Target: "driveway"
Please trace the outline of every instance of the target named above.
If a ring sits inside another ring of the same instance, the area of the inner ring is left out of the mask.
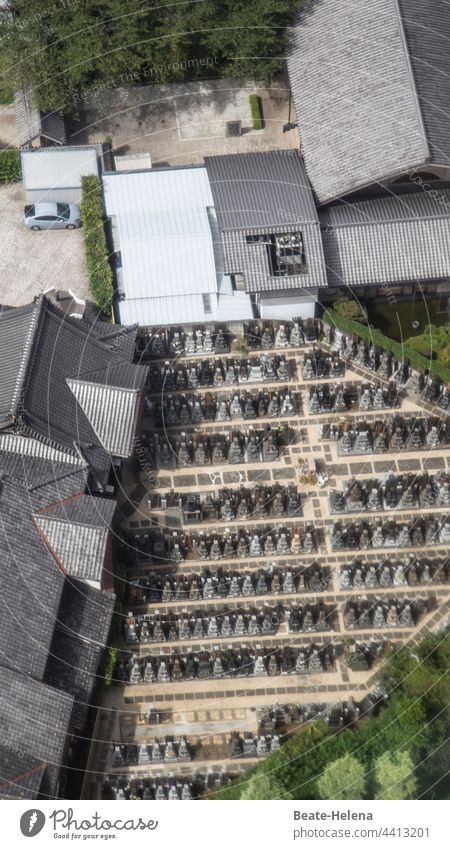
[[[282,79],[268,88],[261,88],[255,81],[228,79],[177,84],[168,86],[144,86],[127,89],[120,88],[106,91],[81,106],[78,121],[68,122],[70,144],[86,144],[104,140],[109,135],[112,139],[115,153],[150,153],[152,165],[185,165],[202,163],[205,155],[292,148],[299,148],[298,134],[296,129],[283,133],[283,127],[290,119],[295,120],[289,109],[290,93]],[[261,98],[264,118],[264,130],[253,130],[249,101],[250,93],[256,93]],[[241,121],[242,133],[239,137],[226,137],[226,124],[230,121]]]
[[[34,296],[50,288],[72,290],[75,295],[84,299],[89,298],[85,253],[82,229],[71,231],[46,231],[34,232],[27,229],[23,222],[23,210],[25,203],[25,196],[21,183],[0,185],[0,304],[17,306],[30,302]]]

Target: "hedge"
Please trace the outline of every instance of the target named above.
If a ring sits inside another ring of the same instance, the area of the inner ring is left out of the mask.
[[[106,314],[110,314],[113,295],[113,277],[108,256],[108,250],[104,227],[104,214],[100,179],[95,176],[84,176],[82,180],[82,190],[81,213],[86,250],[87,266],[90,289],[95,302],[100,309]]]
[[[251,113],[252,117],[253,129],[258,130],[263,129],[263,123],[262,106],[260,97],[255,94],[251,94],[249,98]]]
[[[408,361],[415,368],[424,370],[432,375],[437,376],[446,383],[450,383],[450,369],[437,361],[428,358],[408,346],[395,341],[386,336],[371,326],[362,324],[356,321],[344,318],[335,309],[326,307],[323,319],[326,323],[333,325],[342,332],[356,335],[363,339],[370,341],[381,348],[390,352],[401,362]]]
[[[22,180],[20,151],[15,149],[6,149],[0,151],[0,182],[16,182]]]

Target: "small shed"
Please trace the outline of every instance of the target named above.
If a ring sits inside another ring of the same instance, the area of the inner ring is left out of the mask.
[[[19,147],[37,147],[61,145],[66,144],[66,132],[63,114],[57,111],[46,113],[33,106],[29,93],[23,90],[18,90],[14,96],[14,105],[18,143]]]
[[[79,204],[81,200],[81,181],[83,176],[92,175],[99,175],[101,171],[102,151],[102,145],[71,146],[47,147],[21,151],[23,183],[28,203],[46,202],[51,201]]]

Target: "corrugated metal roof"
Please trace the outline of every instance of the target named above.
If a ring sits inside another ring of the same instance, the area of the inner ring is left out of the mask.
[[[150,321],[150,311],[164,316],[164,324],[179,321],[178,298],[187,298],[184,302],[192,312],[197,311],[196,321],[204,320],[198,310],[202,294],[216,294],[221,271],[216,267],[213,237],[208,209],[214,204],[206,170],[202,167],[159,169],[144,172],[109,174],[103,178],[105,200],[107,215],[114,217],[114,230],[121,256],[123,287],[125,298],[119,306],[122,322],[138,320],[140,324],[159,324],[159,317]],[[149,302],[147,310],[144,303],[147,298]],[[166,304],[160,303],[166,297]]]
[[[217,320],[217,293],[205,294],[184,295],[161,297],[150,297],[127,299],[119,302],[120,320],[124,323],[133,322],[139,320],[142,326],[169,326],[175,324],[208,322]],[[205,306],[209,308],[207,312]]]
[[[140,401],[140,389],[125,389],[113,386],[104,385],[80,379],[67,378],[66,382],[72,392],[104,449],[113,456],[126,458],[131,453],[138,409]]]
[[[318,218],[310,185],[303,162],[298,152],[294,150],[278,150],[267,152],[261,152],[205,157],[205,162],[208,173],[220,230],[230,230],[274,227],[309,222],[317,222]]]
[[[416,168],[428,160],[429,150],[397,0],[341,0],[337,9],[335,0],[315,0],[300,13],[288,58],[288,70],[308,175],[319,199],[322,203],[401,172]],[[428,4],[422,2],[424,16],[428,14]],[[447,13],[442,3],[440,17]],[[448,93],[444,97],[449,112]]]
[[[330,286],[339,283],[349,286],[440,279],[450,276],[450,190],[438,190],[436,199],[426,192],[380,198],[349,204],[339,204],[321,212],[323,242]]]
[[[87,146],[85,147],[50,147],[21,151],[23,185],[26,191],[77,188],[81,186],[81,177],[88,175],[98,175],[98,148]]]

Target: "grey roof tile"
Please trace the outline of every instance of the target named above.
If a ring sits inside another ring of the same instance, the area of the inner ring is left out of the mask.
[[[63,570],[67,575],[97,582],[101,582],[103,567],[105,559],[109,532],[116,505],[115,501],[109,501],[82,494],[80,494],[44,508],[34,514],[33,519],[49,549]]]
[[[450,56],[448,48],[450,40],[450,17],[448,3],[443,0],[398,0],[400,8],[421,110],[427,135],[432,163],[450,164],[450,91],[449,87],[450,67]]]
[[[42,304],[39,300],[34,303],[15,309],[1,310],[0,315],[0,333],[1,347],[8,352],[8,357],[2,358],[0,374],[0,426],[9,425],[16,414],[22,390],[25,373],[32,347],[34,333],[41,309]]]
[[[317,212],[303,162],[297,151],[288,150],[231,155],[205,158],[221,237],[225,274],[243,274],[247,291],[254,292],[309,289],[326,285],[325,266]],[[301,232],[305,249],[306,266],[303,272],[296,275],[280,277],[271,276],[266,244],[247,244],[247,236],[287,234]]]
[[[430,153],[404,30],[397,0],[340,0],[338,10],[333,0],[314,0],[300,13],[298,24],[294,29],[288,60],[288,70],[308,175],[319,201],[323,203],[407,170],[413,170],[426,162]],[[439,28],[445,9],[444,4],[433,0],[433,10],[438,13],[437,20],[431,22],[432,29]],[[449,114],[448,86],[442,85],[439,97]],[[418,60],[415,64],[416,73],[425,71],[425,65]],[[404,0],[401,6],[411,8],[420,3]],[[423,3],[422,17],[427,15],[429,5]]]
[[[341,203],[321,210],[322,234],[329,281],[330,285],[342,284],[348,286],[431,280],[450,277],[450,189],[439,189],[436,197],[425,191],[416,193],[370,199],[353,203]]]

